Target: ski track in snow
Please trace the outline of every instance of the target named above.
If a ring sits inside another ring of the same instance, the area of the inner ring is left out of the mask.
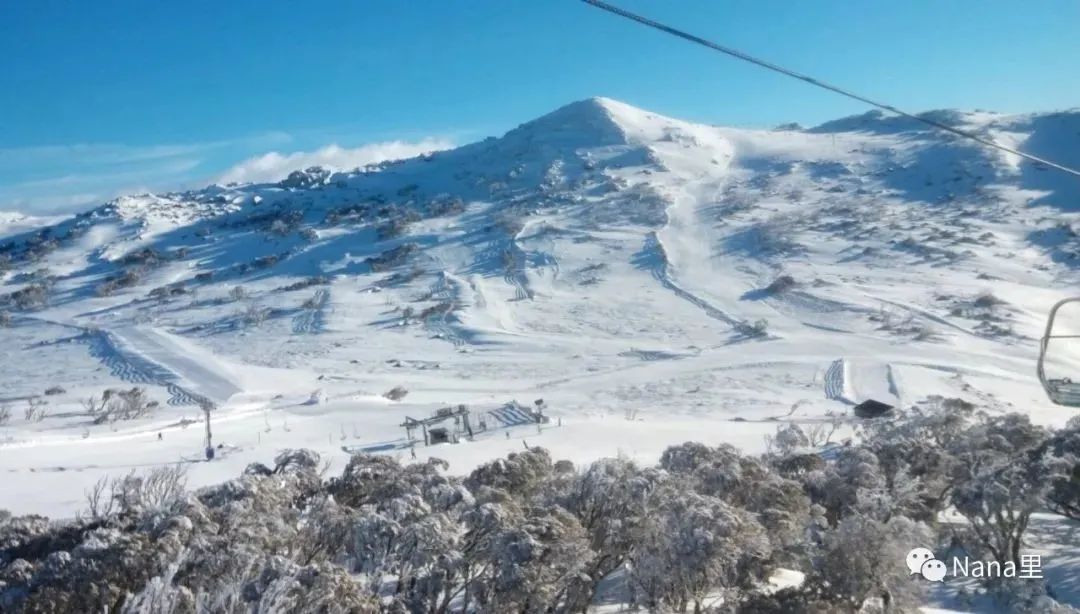
[[[509,300],[519,301],[529,299],[528,281],[524,274],[526,265],[524,252],[512,237],[507,239],[499,239],[490,241],[480,255],[479,260],[488,262],[500,272],[502,280],[514,290],[514,297]]]
[[[201,405],[208,402],[213,403],[209,399],[193,393],[173,383],[170,382],[166,384],[167,391],[171,394],[169,400],[167,401],[168,405],[176,407],[183,406]]]
[[[433,299],[439,301],[439,305],[445,305],[445,308],[439,309],[434,313],[427,316],[424,321],[425,326],[439,338],[450,342],[456,347],[460,347],[466,344],[466,340],[460,333],[457,327],[450,322],[459,306],[459,300],[457,284],[449,279],[448,275],[444,272],[439,275],[437,280],[431,285],[430,290]]]
[[[470,279],[468,283],[473,292],[474,302],[475,307],[482,310],[487,308],[488,304],[487,300],[483,292],[474,280]]]
[[[552,283],[557,281],[561,272],[561,266],[558,258],[555,254],[554,245],[550,240],[545,243],[552,243],[546,250],[530,250],[526,253],[528,258],[527,261],[535,268],[541,272],[546,271],[550,274]]]
[[[130,365],[153,365],[152,379],[146,382],[178,389],[181,394],[173,393],[176,398],[189,398],[196,401],[207,400],[222,404],[242,389],[234,382],[220,374],[220,368],[212,364],[207,364],[170,339],[165,334],[150,328],[126,327],[109,332],[109,338],[120,342],[112,344]]]
[[[318,289],[313,297],[314,306],[309,308],[303,308],[300,313],[295,316],[292,321],[292,330],[294,334],[316,334],[324,331],[325,321],[325,310],[329,302],[329,290],[325,289]]]
[[[149,361],[143,357],[121,349],[119,342],[114,334],[103,330],[94,330],[86,333],[86,341],[90,354],[110,370],[111,375],[125,382],[136,384],[145,384],[164,385],[173,379],[175,375],[157,364]]]
[[[645,245],[642,251],[656,260],[651,269],[652,275],[666,288],[680,298],[689,302],[702,310],[707,315],[733,327],[739,324],[738,320],[717,308],[704,299],[682,288],[673,278],[670,272],[670,265],[663,245],[656,232],[651,232],[647,235]]]
[[[519,232],[509,238],[505,251],[507,260],[504,280],[515,288],[515,299],[520,301],[533,298],[526,273],[528,262],[527,254],[518,243],[518,239],[524,230],[524,226]]]
[[[209,399],[178,384],[179,377],[176,372],[157,362],[149,359],[127,343],[127,339],[120,337],[113,332],[101,330],[92,330],[85,333],[85,342],[88,346],[90,354],[110,370],[111,375],[131,384],[153,385],[165,387],[169,393],[168,405],[176,407],[180,406],[199,405]]]
[[[921,316],[933,322],[960,332],[973,337],[984,338],[974,332],[952,322],[946,318],[934,314],[924,309],[904,303],[878,297],[869,297],[904,310]]]
[[[847,403],[851,403],[844,395],[844,374],[845,364],[842,358],[834,361],[830,364],[824,375],[824,390],[826,398]]]

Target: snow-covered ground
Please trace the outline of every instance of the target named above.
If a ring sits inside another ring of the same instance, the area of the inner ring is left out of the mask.
[[[1048,403],[1034,376],[1037,340],[1048,306],[1077,289],[1079,184],[1047,171],[876,113],[837,121],[809,130],[752,131],[689,124],[602,98],[569,105],[498,138],[419,158],[342,174],[300,173],[280,184],[213,186],[197,192],[125,197],[77,217],[29,230],[4,223],[0,244],[11,254],[53,240],[35,263],[17,259],[0,290],[5,295],[54,276],[48,306],[14,313],[13,327],[0,330],[0,400],[13,415],[0,429],[1,509],[68,517],[83,505],[83,490],[103,476],[186,461],[193,486],[224,480],[286,448],[312,448],[341,468],[352,450],[374,451],[411,458],[401,422],[463,403],[488,426],[471,441],[415,449],[416,457],[441,456],[458,472],[525,445],[547,446],[555,457],[579,461],[620,454],[653,462],[665,446],[682,441],[727,442],[755,452],[782,422],[817,423],[849,417],[851,405],[870,398],[907,405],[934,394],[968,399],[991,412],[1024,410],[1038,423],[1061,425],[1075,413]],[[1024,116],[938,112],[934,116],[1069,164],[1080,164],[1080,111]],[[79,401],[110,388],[144,386],[161,405],[144,419],[94,425]],[[131,256],[148,247],[157,254],[133,283],[102,296],[107,279],[135,266]],[[223,445],[217,461],[201,462],[204,437],[200,400],[212,401],[214,441]],[[503,407],[514,400],[527,407],[542,397],[551,421],[538,427]],[[36,396],[47,403],[43,420],[25,419],[24,411]],[[1063,354],[1053,367],[1080,374],[1080,356]],[[411,222],[397,237],[378,227],[407,215]],[[403,401],[388,401],[382,394],[399,385],[409,390]],[[298,289],[286,287],[316,275],[326,283]],[[371,259],[409,244],[386,263]]]

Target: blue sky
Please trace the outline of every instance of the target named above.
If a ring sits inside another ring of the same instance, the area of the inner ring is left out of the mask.
[[[69,208],[131,190],[191,187],[224,177],[262,179],[291,164],[377,159],[497,134],[570,101],[600,94],[683,119],[730,125],[767,126],[794,120],[806,124],[867,110],[860,105],[610,16],[575,0],[383,0],[295,3],[281,0],[177,1],[2,2],[0,57],[0,207],[46,211]],[[950,107],[1015,111],[1048,110],[1079,106],[1080,3],[1070,0],[920,0],[855,2],[834,0],[612,0],[619,5],[911,110]]]

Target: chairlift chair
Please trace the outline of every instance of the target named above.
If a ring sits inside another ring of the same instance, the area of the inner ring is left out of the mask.
[[[1055,320],[1060,309],[1068,303],[1080,303],[1080,297],[1072,297],[1060,301],[1053,306],[1050,311],[1044,335],[1041,340],[1037,369],[1038,378],[1051,401],[1060,405],[1074,407],[1080,407],[1080,382],[1075,382],[1068,377],[1048,378],[1045,371],[1045,362],[1051,339],[1080,339],[1080,335],[1074,334],[1054,334]]]

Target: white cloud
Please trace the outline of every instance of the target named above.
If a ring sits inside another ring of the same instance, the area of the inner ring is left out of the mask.
[[[392,141],[373,143],[353,148],[346,148],[332,144],[313,151],[286,153],[272,152],[245,160],[224,172],[218,179],[218,183],[254,183],[279,181],[293,171],[313,166],[320,166],[335,170],[347,170],[383,161],[407,158],[452,147],[453,143],[445,139],[429,137],[416,142]]]
[[[310,151],[281,152],[283,147],[313,147],[330,139],[306,136],[302,144],[291,135],[279,132],[269,132],[245,137],[198,143],[145,145],[109,144],[80,144],[15,148],[0,148],[0,210],[15,210],[36,214],[66,212],[81,209],[136,190],[157,191],[199,188],[217,179],[218,183],[278,181],[295,169],[318,165],[334,169],[349,169],[390,159],[406,158],[453,146],[447,138],[425,138],[415,141],[393,141],[372,143],[353,148],[331,145]],[[232,166],[238,160],[246,160]]]

